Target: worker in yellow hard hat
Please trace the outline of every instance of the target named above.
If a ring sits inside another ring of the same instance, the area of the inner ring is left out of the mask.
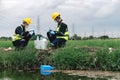
[[[25,48],[23,47],[27,46],[28,43],[31,37],[35,34],[34,31],[35,30],[30,31],[26,31],[26,27],[30,25],[31,23],[31,19],[29,18],[24,18],[21,25],[19,26],[15,29],[15,33],[12,38],[12,42],[15,48],[15,50],[19,50]]]
[[[69,35],[68,31],[68,27],[67,24],[65,24],[61,18],[60,13],[56,12],[52,13],[52,18],[56,23],[57,21],[57,26],[55,31],[51,30],[48,31],[47,34],[49,41],[50,39],[51,47],[56,48],[61,47],[65,45],[66,41],[68,41]]]

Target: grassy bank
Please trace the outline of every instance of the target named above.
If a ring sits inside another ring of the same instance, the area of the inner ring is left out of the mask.
[[[2,49],[5,47],[7,47],[12,46],[10,41],[2,41],[0,44],[0,68],[7,68],[20,69],[29,70],[39,68],[40,65],[43,64],[49,64],[53,66],[57,69],[74,69],[91,70],[107,70],[120,71],[120,40],[82,40],[80,41],[68,41],[65,47],[63,48],[58,49],[54,51],[51,55],[47,54],[48,53],[44,51],[40,52],[34,49],[34,45],[32,41],[29,43],[25,50],[17,52],[17,51],[4,52]],[[112,52],[109,52],[108,48],[113,48]]]
[[[32,41],[30,42],[26,48],[27,49],[25,49],[21,51],[11,51],[7,52],[3,51],[4,48],[13,47],[12,42],[10,41],[1,41],[0,46],[0,68],[3,69],[10,68],[14,69],[18,69],[31,70],[29,69],[37,68],[39,66],[38,53],[33,47],[34,47],[34,45]]]
[[[66,47],[64,48],[59,49],[55,51],[51,57],[52,65],[54,65],[56,68],[61,69],[74,69],[91,70],[107,70],[120,71],[120,40],[88,40],[86,41],[70,41],[68,42]],[[112,48],[113,49],[111,53],[109,50],[109,48]]]
[[[54,54],[55,55],[52,55],[51,61],[54,61],[51,63],[55,66],[57,67],[55,68],[62,69],[71,69],[71,70],[73,69],[82,70],[80,69],[85,70],[109,70],[120,71],[120,50],[117,50],[111,53],[109,53],[108,48],[97,48],[97,51],[96,48],[90,47],[76,47],[78,48],[74,47],[76,48],[70,47],[72,48],[68,47],[70,48],[61,49],[60,48],[58,52],[57,50]]]

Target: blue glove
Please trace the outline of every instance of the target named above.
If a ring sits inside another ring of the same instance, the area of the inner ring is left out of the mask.
[[[35,35],[35,31],[34,30],[30,30],[29,33],[32,37],[33,36]]]
[[[34,30],[30,30],[29,33],[32,35],[34,32]]]
[[[34,32],[34,30],[30,30],[29,32]]]
[[[56,33],[54,31],[50,31],[50,34],[54,35]]]

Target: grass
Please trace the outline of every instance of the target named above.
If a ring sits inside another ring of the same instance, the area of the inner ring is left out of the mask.
[[[11,43],[11,41],[1,41],[0,46],[0,68],[6,68],[23,69],[27,69],[40,68],[38,67],[42,64],[49,64],[53,66],[57,69],[69,69],[74,70],[72,69],[81,70],[107,70],[120,71],[120,40],[118,39],[112,39],[110,40],[88,40],[72,41],[68,41],[65,47],[64,48],[60,48],[54,51],[51,55],[47,55],[46,52],[40,52],[34,49],[34,42],[32,41],[29,43],[25,50],[21,51],[16,51],[4,52],[2,49],[5,47],[13,47]],[[110,54],[108,48],[111,48],[109,47],[113,48],[113,50]]]
[[[82,40],[84,41],[70,41],[68,42],[66,47],[64,48],[59,49],[53,53],[51,62],[52,60],[52,65],[53,65],[58,69],[75,69],[79,70],[77,69],[88,70],[109,70],[120,71],[120,49],[119,51],[120,47],[120,40],[86,40],[88,41]],[[109,49],[110,47],[114,49],[112,53],[109,53],[108,47]]]
[[[86,45],[92,47],[111,47],[116,48],[120,47],[120,40],[118,39],[110,39],[106,40],[86,40],[74,41],[70,41],[66,44],[69,46],[85,46]]]
[[[27,49],[25,49],[21,51],[13,51],[5,52],[4,53],[3,48],[13,47],[12,42],[10,41],[1,41],[0,46],[0,68],[6,68],[21,69],[30,69],[37,68],[39,64],[37,63],[39,63],[37,59],[38,59],[38,55],[37,57],[38,52],[35,52],[37,51],[33,48],[34,46],[33,41],[30,41],[30,42],[26,48]]]

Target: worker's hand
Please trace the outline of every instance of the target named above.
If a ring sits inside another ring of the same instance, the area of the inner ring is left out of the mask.
[[[32,30],[31,28],[29,32],[34,32],[33,28]]]
[[[29,32],[32,36],[34,33],[35,35],[34,30],[31,30]]]
[[[54,35],[56,33],[54,31],[50,31],[50,34]]]

